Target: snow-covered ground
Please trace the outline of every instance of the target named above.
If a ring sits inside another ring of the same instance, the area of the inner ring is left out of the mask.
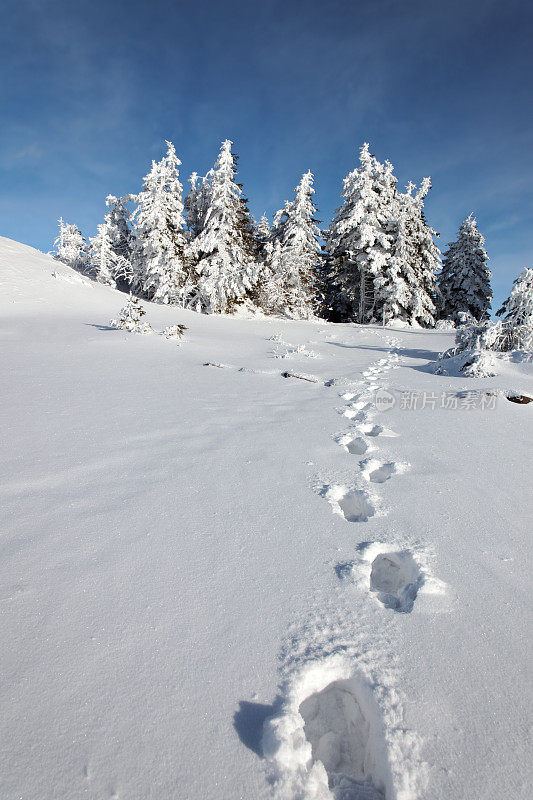
[[[1,626],[0,797],[4,800],[105,800],[257,800],[261,798],[365,800],[521,800],[528,795],[528,629],[530,621],[531,437],[533,406],[509,403],[500,390],[533,391],[533,364],[509,362],[500,377],[478,380],[433,375],[426,365],[454,341],[450,333],[309,322],[205,316],[146,303],[147,318],[155,330],[181,322],[190,328],[182,345],[161,336],[130,334],[107,327],[124,303],[124,294],[92,283],[30,247],[0,238],[0,379],[2,403],[0,614]],[[312,379],[282,378],[285,371]]]

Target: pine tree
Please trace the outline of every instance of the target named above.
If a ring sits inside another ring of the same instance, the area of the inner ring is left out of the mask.
[[[134,288],[147,298],[156,302],[185,304],[192,291],[191,278],[186,256],[186,239],[184,228],[182,191],[178,168],[181,163],[177,157],[172,143],[167,141],[167,154],[160,162],[152,161],[152,168],[143,181],[143,189],[136,197],[137,207],[132,217],[135,221],[135,245],[133,253]]]
[[[321,247],[319,242],[320,232],[315,218],[316,208],[311,197],[315,191],[313,187],[313,174],[309,171],[302,176],[295,190],[294,200],[286,203],[284,208],[275,215],[274,224],[271,236],[273,246],[269,261],[272,274],[268,284],[276,297],[270,299],[269,306],[281,312],[297,318],[307,317],[312,314],[316,295],[316,273]]]
[[[236,165],[231,149],[232,142],[226,139],[222,144],[219,156],[214,168],[209,174],[203,186],[206,199],[206,211],[202,229],[190,247],[195,260],[195,268],[198,275],[198,291],[193,304],[198,308],[208,313],[228,313],[248,297],[257,278],[258,268],[252,255],[247,233],[246,207],[242,201],[241,190],[235,181]]]
[[[405,280],[410,289],[410,299],[407,320],[410,324],[416,323],[430,328],[435,325],[437,314],[435,302],[438,294],[436,283],[436,274],[440,264],[440,251],[434,240],[436,233],[427,223],[424,213],[424,201],[431,187],[430,178],[424,178],[420,187],[416,193],[414,184],[409,183],[405,195],[399,195],[400,207],[400,214],[405,221],[409,257],[405,267]]]
[[[344,204],[337,212],[326,235],[326,248],[330,270],[330,290],[333,300],[333,313],[343,318],[354,319],[361,323],[369,322],[382,317],[383,301],[379,294],[380,285],[375,286],[375,279],[382,274],[385,264],[390,260],[393,240],[391,228],[395,213],[395,179],[392,166],[389,162],[382,164],[369,152],[369,146],[365,142],[360,152],[360,166],[345,177],[343,190]]]
[[[110,194],[106,199],[106,204],[111,210],[105,215],[104,223],[97,227],[97,236],[90,239],[90,261],[94,275],[97,281],[107,285],[125,288],[131,279],[132,270],[131,263],[131,248],[132,238],[128,223],[127,197],[118,198]]]
[[[286,291],[281,242],[277,239],[265,241],[259,279],[253,297],[256,305],[268,314],[275,314],[284,313],[286,308]]]
[[[484,246],[485,242],[484,238],[477,228],[476,219],[471,215],[461,224],[457,240],[450,244],[443,257],[443,265],[438,280],[440,293],[439,308],[440,318],[457,321],[459,312],[466,312],[479,321],[488,316],[492,295],[490,282],[491,274],[487,266],[488,257]]]
[[[377,303],[382,307],[382,323],[398,320],[412,323],[413,315],[414,295],[417,285],[415,274],[412,264],[414,260],[413,244],[412,239],[409,235],[408,222],[402,206],[398,203],[398,216],[392,227],[393,242],[392,255],[387,264],[387,269],[375,277],[374,283]]]
[[[263,214],[260,219],[256,227],[256,236],[259,242],[262,244],[266,243],[270,237],[271,230],[268,218],[266,214]]]
[[[501,326],[500,349],[504,350],[521,349],[533,349],[533,268],[525,268],[515,280],[510,294],[496,314],[502,317]]]
[[[189,179],[190,187],[184,203],[187,225],[191,241],[194,240],[200,234],[203,229],[209,201],[209,193],[210,181],[212,174],[212,169],[205,177],[201,177],[194,171]]]
[[[257,262],[260,252],[260,246],[258,238],[256,234],[256,224],[249,210],[248,203],[248,198],[242,195],[243,187],[242,183],[236,183],[241,193],[239,200],[239,206],[237,216],[237,227],[239,231],[244,251],[248,258],[253,262]],[[238,156],[234,154],[233,158],[235,171],[237,170]]]
[[[428,225],[423,212],[424,200],[431,185],[429,178],[424,179],[419,190],[410,182],[404,195],[396,191],[392,164],[387,161],[383,164],[370,154],[366,143],[361,150],[360,166],[345,178],[343,195],[346,201],[337,212],[326,234],[326,258],[320,281],[325,299],[324,306],[331,319],[338,321],[354,319],[360,322],[403,320],[409,324],[434,325],[436,316],[435,301],[435,272],[440,262],[440,253],[434,241],[435,231]]]
[[[59,236],[54,242],[55,251],[54,258],[82,273],[87,273],[88,263],[88,258],[87,243],[76,225],[67,223],[61,217],[59,221]]]
[[[89,239],[90,250],[89,251],[89,258],[91,266],[91,271],[96,280],[100,283],[110,286],[115,287],[116,283],[113,274],[113,254],[107,225],[105,223],[97,225],[97,235]]]
[[[254,225],[254,235],[257,253],[257,260],[260,265],[264,265],[271,255],[272,250],[271,229],[267,216],[263,214],[258,223]]]
[[[130,294],[125,306],[121,310],[117,319],[111,320],[111,326],[120,329],[136,333],[151,333],[152,329],[149,323],[142,321],[142,318],[146,313],[138,298]]]

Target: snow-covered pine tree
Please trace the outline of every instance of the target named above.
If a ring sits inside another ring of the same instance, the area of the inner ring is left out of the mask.
[[[67,223],[61,217],[58,222],[59,224],[59,236],[54,242],[55,251],[53,254],[56,259],[82,273],[86,273],[89,264],[87,247],[87,243],[76,225]]]
[[[118,317],[110,322],[111,326],[120,329],[143,334],[152,332],[152,328],[148,322],[143,322],[142,318],[146,313],[139,299],[130,294],[125,306],[121,310]]]
[[[255,226],[254,234],[257,248],[257,259],[260,264],[264,264],[268,259],[272,251],[272,245],[270,233],[270,224],[267,217],[265,213]]]
[[[115,287],[116,283],[112,273],[113,267],[113,255],[110,240],[106,223],[97,225],[97,235],[89,239],[89,257],[91,273],[98,282],[110,286]]]
[[[200,234],[203,229],[209,201],[210,191],[210,181],[212,174],[212,169],[205,177],[201,177],[194,171],[189,179],[190,187],[184,202],[185,212],[190,239],[193,240]]]
[[[256,237],[262,246],[270,237],[271,230],[268,218],[266,214],[263,214],[260,219],[256,227]]]
[[[533,349],[533,268],[525,268],[515,280],[510,294],[496,314],[502,317],[501,325],[500,349],[504,350],[521,349]]]
[[[293,317],[300,318],[308,317],[313,313],[316,294],[316,273],[321,247],[319,240],[321,234],[315,218],[316,210],[312,197],[315,191],[313,187],[313,174],[309,171],[302,176],[295,190],[294,200],[286,203],[284,208],[276,213],[271,236],[272,246],[270,261],[271,276],[265,288],[268,293],[269,286],[275,296],[270,297],[267,303],[270,308]]]
[[[181,163],[177,157],[172,143],[167,141],[167,155],[158,162],[153,161],[151,170],[144,179],[142,191],[135,197],[137,207],[132,216],[135,223],[135,244],[132,256],[134,276],[133,283],[134,289],[149,299],[166,304],[173,303],[185,305],[192,291],[192,281],[186,255],[186,239],[184,228],[182,191],[178,168]]]
[[[235,181],[236,170],[234,157],[231,150],[232,142],[226,139],[222,144],[219,156],[203,187],[206,191],[207,206],[202,229],[190,247],[198,277],[198,291],[193,304],[197,309],[210,313],[229,313],[248,297],[257,279],[258,267],[251,253],[244,228],[245,213],[241,197],[241,190]]]
[[[238,219],[238,228],[242,241],[244,250],[246,254],[253,262],[257,262],[260,254],[260,247],[256,231],[256,224],[249,210],[248,203],[248,198],[242,195],[243,187],[242,183],[236,183],[241,193],[239,200]],[[233,155],[235,171],[238,163],[238,155]]]
[[[264,245],[260,267],[259,280],[254,289],[253,298],[256,305],[268,314],[283,313],[286,306],[286,298],[281,241],[277,240],[267,240]]]
[[[381,308],[381,320],[384,324],[395,320],[399,320],[410,323],[413,319],[414,296],[417,289],[417,282],[413,265],[414,260],[413,243],[412,239],[409,235],[408,224],[402,203],[398,203],[398,216],[391,228],[394,243],[391,252],[391,256],[382,272],[375,277],[374,283],[377,303]]]
[[[332,313],[338,319],[352,319],[362,323],[381,319],[383,310],[383,299],[376,295],[375,279],[382,274],[385,266],[391,259],[392,227],[396,209],[395,177],[390,163],[382,164],[369,152],[369,146],[366,142],[360,150],[360,165],[345,177],[343,191],[344,203],[337,211],[326,235],[326,250],[330,273],[329,277]]]
[[[199,191],[198,183],[199,177],[197,173],[193,172],[189,179],[189,190],[184,200],[184,210],[187,227],[190,234],[191,239],[197,236],[199,232],[199,216],[197,207]]]
[[[97,227],[97,236],[90,239],[90,261],[93,273],[97,281],[112,286],[127,287],[131,278],[132,269],[131,260],[132,238],[128,223],[129,214],[127,207],[128,197],[118,198],[112,195],[107,195],[106,204],[111,210],[104,216],[104,223]]]
[[[401,212],[404,216],[409,244],[410,258],[410,268],[407,269],[406,276],[408,284],[413,289],[410,303],[408,320],[410,324],[417,323],[425,327],[433,327],[436,321],[437,313],[435,302],[438,294],[436,283],[436,274],[440,266],[440,251],[433,238],[439,235],[427,222],[424,213],[424,201],[431,187],[431,181],[429,177],[423,179],[420,187],[416,192],[414,184],[409,183],[405,194],[398,197],[403,208]]]
[[[110,210],[106,216],[109,227],[109,235],[114,253],[117,257],[117,262],[114,273],[114,277],[118,288],[125,290],[130,288],[132,276],[132,255],[135,243],[135,238],[130,225],[131,216],[128,205],[134,198],[130,195],[119,197],[108,195],[106,199],[106,204]]]
[[[442,268],[438,280],[440,294],[439,311],[441,319],[450,319],[457,321],[459,312],[467,312],[476,320],[481,320],[488,316],[492,295],[490,282],[491,274],[487,266],[488,257],[484,246],[485,242],[484,237],[477,228],[476,219],[471,215],[461,224],[457,240],[450,244],[443,256]]]

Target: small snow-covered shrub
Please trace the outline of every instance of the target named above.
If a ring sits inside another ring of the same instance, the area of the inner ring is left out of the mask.
[[[319,356],[317,353],[311,350],[307,349],[306,345],[302,344],[297,346],[290,345],[286,345],[286,348],[283,352],[276,348],[276,349],[272,351],[275,358],[281,359],[292,358],[298,356],[303,356],[309,358],[318,358]]]
[[[515,281],[510,295],[497,314],[503,315],[503,319],[496,322],[488,320],[477,321],[468,313],[457,313],[460,324],[457,330],[454,346],[439,356],[434,369],[437,374],[461,373],[473,377],[489,377],[497,374],[497,355],[514,351],[528,351],[533,349],[533,269],[525,269]]]
[[[286,344],[286,342],[284,341],[281,333],[277,332],[272,335],[272,336],[268,337],[267,341],[272,341],[279,344]]]
[[[402,319],[397,318],[393,318],[385,321],[384,327],[388,328],[407,329],[418,329],[422,327],[416,320],[411,321],[407,321]]]
[[[138,298],[130,295],[126,304],[121,310],[117,319],[111,320],[111,326],[119,329],[142,334],[151,333],[153,330],[148,322],[143,322],[142,318],[146,313]]]
[[[497,363],[494,353],[486,350],[472,353],[470,357],[468,353],[463,355],[463,363],[460,370],[463,374],[469,377],[493,377],[498,374]]]
[[[498,374],[496,354],[486,350],[478,351],[466,351],[450,356],[445,357],[441,356],[435,363],[433,370],[434,374],[457,376],[462,375],[479,378],[493,377]]]
[[[435,330],[442,331],[451,331],[457,329],[454,321],[450,319],[444,320],[438,320],[435,325]]]
[[[496,331],[494,331],[494,326],[489,320],[478,323],[470,318],[457,329],[455,343],[454,347],[447,351],[444,356],[457,354],[469,350],[473,350],[477,351],[487,349],[495,349],[494,346],[496,339]]]
[[[492,351],[499,349],[497,345],[500,334],[500,323],[493,324],[489,320],[478,323],[470,315],[461,314],[463,324],[457,330],[454,346],[439,356],[434,369],[435,373],[447,375],[462,374],[472,377],[491,377],[498,374],[496,359]]]
[[[167,338],[175,338],[179,339],[183,338],[184,332],[189,329],[184,325],[178,323],[177,325],[167,326],[163,331],[163,335]]]

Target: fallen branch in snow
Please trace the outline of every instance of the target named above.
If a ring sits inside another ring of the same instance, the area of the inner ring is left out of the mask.
[[[318,383],[318,381],[314,379],[307,378],[291,373],[287,372],[283,372],[282,371],[281,376],[285,378],[295,378],[306,381],[314,383]]]

